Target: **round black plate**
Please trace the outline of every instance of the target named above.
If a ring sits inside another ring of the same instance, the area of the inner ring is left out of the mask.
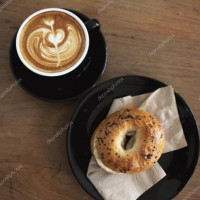
[[[39,75],[31,71],[24,66],[20,60],[16,51],[16,47],[15,43],[16,39],[16,33],[12,41],[10,49],[10,62],[11,68],[16,79],[23,79],[19,84],[28,92],[34,96],[41,99],[45,100],[54,101],[63,101],[77,96],[85,92],[95,85],[96,82],[100,77],[103,73],[106,65],[107,57],[106,44],[103,35],[100,30],[92,30],[89,34],[90,39],[90,43],[88,53],[85,60],[81,64],[78,68],[66,75],[63,75],[59,77],[47,77]],[[78,12],[70,10],[74,13],[84,22],[88,20],[88,17]]]
[[[67,152],[70,165],[75,176],[81,185],[91,196],[97,200],[103,200],[100,195],[86,176],[88,165],[91,157],[90,146],[90,139],[93,132],[101,121],[105,118],[114,99],[129,95],[139,95],[145,93],[151,92],[161,87],[167,86],[165,84],[151,78],[135,76],[126,76],[124,77],[114,78],[96,87],[90,91],[77,108],[71,120],[73,121],[73,125],[69,128],[67,138]],[[199,146],[199,137],[197,125],[194,117],[190,109],[184,100],[177,94],[175,94],[176,100],[181,122],[188,145],[188,147],[168,153],[163,154],[159,162],[167,174],[164,178],[138,198],[138,200],[147,200],[151,199],[156,200],[169,200],[179,193],[184,187],[192,175],[198,160]],[[117,86],[113,88],[112,84],[114,84],[122,78],[124,80]],[[109,90],[112,86],[113,90]],[[104,98],[101,98],[103,93]]]

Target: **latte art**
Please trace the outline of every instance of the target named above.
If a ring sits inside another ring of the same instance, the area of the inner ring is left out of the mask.
[[[20,42],[21,47],[20,49],[25,60],[33,67],[41,71],[48,72],[57,72],[65,70],[69,68],[75,64],[79,60],[83,53],[85,46],[85,36],[81,26],[79,25],[77,21],[70,16],[64,13],[53,11],[48,12],[39,14],[30,20],[24,27],[24,32],[23,30]]]
[[[50,26],[48,27],[38,28],[29,35],[27,39],[26,46],[29,53],[32,58],[37,61],[41,64],[49,67],[53,67],[57,66],[58,67],[64,65],[68,63],[70,59],[76,56],[76,52],[78,52],[79,48],[78,44],[80,40],[79,36],[76,31],[74,27],[70,25],[66,25],[65,29],[60,29],[54,30],[53,23],[54,25],[54,20],[50,20],[52,21],[46,21],[44,22]]]

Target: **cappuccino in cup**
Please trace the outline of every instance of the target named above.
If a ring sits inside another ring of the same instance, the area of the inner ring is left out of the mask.
[[[78,67],[85,57],[87,53],[89,44],[89,39],[88,32],[85,25],[76,15],[69,11],[63,9],[55,8],[51,8],[38,11],[26,19],[21,26],[17,34],[16,44],[17,52],[21,60],[26,67],[32,71],[40,75],[49,76],[57,76],[61,75],[66,74]]]

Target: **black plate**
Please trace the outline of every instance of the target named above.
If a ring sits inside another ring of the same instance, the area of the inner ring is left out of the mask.
[[[166,86],[165,84],[151,78],[136,76],[125,76],[125,77],[121,77],[110,80],[96,87],[90,91],[77,108],[72,117],[73,125],[69,128],[67,138],[67,152],[70,165],[75,176],[81,185],[91,196],[97,200],[103,200],[100,195],[86,176],[88,165],[91,157],[90,146],[90,139],[93,132],[100,122],[105,118],[114,99],[129,95],[139,95],[145,93],[152,92],[158,88]],[[181,122],[188,145],[189,146],[169,153],[163,154],[159,162],[167,174],[164,178],[138,198],[138,200],[169,200],[178,194],[184,187],[192,175],[198,160],[199,146],[199,136],[196,122],[191,110],[179,94],[175,94],[179,114]],[[112,84],[114,84],[122,78],[124,80],[117,86],[113,88]],[[101,95],[105,96],[103,99]]]
[[[10,65],[13,73],[16,79],[21,79],[23,80],[19,83],[27,92],[36,97],[44,100],[55,101],[63,101],[77,96],[85,92],[95,85],[96,81],[100,78],[103,73],[105,69],[107,58],[106,44],[103,35],[100,30],[92,30],[89,34],[90,39],[90,43],[88,53],[85,60],[81,64],[80,66],[68,74],[57,77],[47,77],[39,75],[31,71],[23,65],[18,56],[15,43],[16,39],[16,33],[13,39],[10,48]],[[76,11],[70,10],[74,13],[84,22],[88,20],[88,17]]]

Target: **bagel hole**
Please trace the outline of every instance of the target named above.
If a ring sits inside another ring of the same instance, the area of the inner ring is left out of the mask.
[[[127,132],[122,143],[122,148],[126,150],[130,150],[129,149],[133,148],[135,142],[135,138],[137,131],[136,130],[134,131]]]

